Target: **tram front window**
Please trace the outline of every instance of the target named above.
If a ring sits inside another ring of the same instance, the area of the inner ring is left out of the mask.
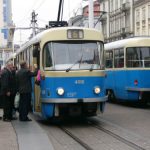
[[[134,47],[130,48],[127,48],[126,57],[126,66],[131,68],[132,67],[143,67],[147,68],[150,67],[150,47]]]
[[[101,59],[103,54],[103,44],[99,42],[89,42],[69,41],[65,42],[52,42],[51,44],[51,48],[53,56],[53,62],[54,62],[53,66],[54,70],[65,70],[69,68],[72,70],[83,69],[101,69],[100,64],[102,64],[103,60]],[[49,42],[48,44],[50,44]]]

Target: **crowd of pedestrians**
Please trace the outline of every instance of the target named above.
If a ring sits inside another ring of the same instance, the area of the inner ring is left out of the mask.
[[[37,75],[38,71],[38,68],[36,64],[34,66],[33,70],[29,69],[28,64],[24,61],[23,60],[20,64],[20,68],[18,71],[17,69],[13,64],[12,62],[8,62],[5,67],[5,68],[2,69],[0,73],[0,89],[1,97],[3,105],[2,104],[3,110],[3,121],[10,121],[17,118],[12,114],[15,114],[14,101],[16,93],[20,93],[19,110],[18,108],[19,114],[19,120],[22,121],[32,121],[30,120],[32,119],[28,118],[28,114],[31,104],[31,95],[32,89],[31,78]]]

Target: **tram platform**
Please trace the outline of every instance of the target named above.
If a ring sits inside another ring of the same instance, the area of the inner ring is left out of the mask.
[[[0,150],[54,150],[54,149],[47,135],[43,129],[33,120],[29,122],[20,122],[19,120],[15,120],[11,122],[5,122],[0,119]],[[0,108],[0,118],[2,115],[2,111]]]

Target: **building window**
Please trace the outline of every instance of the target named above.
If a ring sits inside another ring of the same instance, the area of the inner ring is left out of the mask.
[[[146,35],[146,27],[144,26],[142,26],[142,35]]]
[[[140,9],[136,10],[136,22],[139,22],[140,20],[140,10],[138,10]]]
[[[148,34],[150,37],[150,23],[148,26]]]
[[[136,35],[139,36],[140,34],[140,27],[138,25],[136,28]]]
[[[115,4],[116,6],[115,7],[117,11],[118,8],[118,0],[115,0]]]
[[[2,59],[2,52],[0,52],[0,59]]]
[[[121,16],[121,18],[120,22],[121,20],[120,24],[120,28],[123,28],[125,25],[124,20],[124,16]]]
[[[3,18],[4,22],[7,22],[7,11],[6,7],[3,7]]]
[[[4,35],[4,39],[7,39],[8,37],[8,29],[2,29],[1,31]]]
[[[148,5],[148,17],[150,20],[150,5]]]
[[[110,3],[110,12],[112,12],[114,10],[113,5],[113,0],[111,0]]]
[[[145,20],[146,18],[146,11],[144,6],[142,9],[142,20]]]
[[[103,2],[103,11],[105,11],[105,2]]]

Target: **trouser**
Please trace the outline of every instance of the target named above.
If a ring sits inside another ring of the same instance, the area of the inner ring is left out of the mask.
[[[28,115],[31,103],[31,93],[26,93],[24,94],[20,94],[19,109],[19,119],[22,120],[26,120],[27,119],[27,115]]]
[[[3,96],[4,95],[0,94],[0,108],[3,108]]]
[[[12,99],[11,94],[10,96],[4,95],[3,96],[3,112],[4,110],[3,117],[5,119],[10,119],[11,121],[12,117],[12,113],[13,103],[12,105],[13,101],[13,97]]]

